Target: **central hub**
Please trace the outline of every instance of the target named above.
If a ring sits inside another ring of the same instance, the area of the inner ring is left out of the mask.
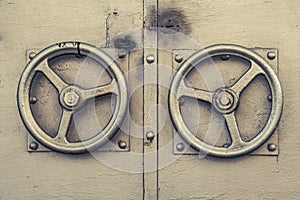
[[[71,90],[67,92],[64,95],[64,102],[67,106],[72,107],[76,106],[79,102],[80,98],[79,94],[76,93],[78,92]]]
[[[230,113],[235,110],[238,104],[238,98],[236,94],[231,90],[226,88],[221,88],[215,92],[213,99],[213,105],[216,110],[221,113]]]
[[[222,106],[227,106],[231,105],[232,102],[230,97],[226,94],[224,95],[223,96],[219,98],[219,101]]]
[[[76,109],[81,106],[82,101],[80,89],[74,86],[70,86],[66,88],[60,93],[60,101],[63,107],[70,110]]]
[[[217,107],[223,110],[229,109],[232,106],[234,99],[232,95],[226,91],[222,91],[218,93],[217,94],[216,99],[216,103]]]

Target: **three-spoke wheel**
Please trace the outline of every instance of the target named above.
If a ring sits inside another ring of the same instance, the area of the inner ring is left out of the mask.
[[[19,82],[18,95],[18,105],[21,116],[25,125],[33,137],[43,145],[53,150],[64,153],[81,153],[98,148],[99,147],[108,141],[115,135],[124,119],[127,106],[127,89],[126,82],[121,70],[112,58],[99,49],[89,44],[74,42],[67,42],[62,45],[58,44],[49,47],[43,50],[33,58],[26,67]],[[104,67],[111,77],[112,81],[109,84],[88,89],[83,89],[76,85],[72,85],[68,84],[49,67],[48,62],[52,58],[68,54],[78,54],[79,52],[81,56],[87,56],[93,59],[103,67]],[[78,142],[69,142],[67,139],[67,134],[74,112],[84,108],[85,103],[90,99],[106,95],[111,94],[116,95],[116,105],[109,123],[95,136],[87,140]],[[59,93],[59,102],[63,109],[58,131],[55,137],[52,137],[45,132],[38,124],[33,115],[30,105],[30,89],[34,78],[37,73],[41,73],[49,80]]]
[[[262,145],[272,134],[276,128],[281,116],[283,104],[283,96],[279,80],[271,66],[261,56],[246,48],[235,45],[215,45],[199,51],[198,51],[185,61],[179,68],[174,77],[170,88],[169,99],[169,109],[172,120],[176,128],[183,139],[195,149],[213,156],[220,157],[233,157],[243,155],[253,151]],[[270,87],[272,96],[272,107],[270,115],[265,125],[259,134],[249,141],[243,141],[237,123],[235,113],[239,105],[239,98],[243,90],[259,75],[263,75],[266,79]],[[201,140],[196,138],[195,136],[186,125],[181,115],[179,100],[183,97],[190,97],[210,103],[214,109],[224,117],[231,139],[231,144],[225,147],[219,147],[208,144]],[[207,91],[187,86],[184,81],[189,72],[194,68],[193,63],[200,63],[209,58],[224,55],[233,55],[248,60],[251,64],[247,72],[243,74],[241,78],[235,82],[232,86],[220,88],[214,91]]]

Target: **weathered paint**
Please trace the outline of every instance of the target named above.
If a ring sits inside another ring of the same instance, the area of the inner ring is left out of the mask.
[[[279,49],[279,76],[283,88],[285,101],[283,114],[279,127],[279,156],[248,156],[232,159],[218,159],[209,157],[200,160],[197,155],[186,155],[181,157],[169,166],[159,171],[159,199],[217,199],[298,199],[300,174],[299,167],[300,162],[299,155],[299,143],[300,139],[299,130],[299,84],[300,64],[298,52],[300,47],[299,35],[300,31],[298,24],[300,20],[298,9],[300,5],[299,1],[280,1],[276,0],[264,1],[260,0],[248,1],[229,1],[205,0],[201,1],[193,0],[189,1],[165,0],[159,3],[159,11],[171,6],[183,10],[187,20],[192,28],[189,36],[204,47],[214,44],[231,43],[242,45],[248,47],[270,47]],[[160,134],[160,148],[164,147],[171,138],[170,130],[166,128]],[[162,52],[159,56],[163,63],[167,64],[172,61]],[[163,90],[161,90],[161,101],[166,101]],[[161,155],[158,160],[162,162],[168,157]],[[169,121],[166,126],[172,126]]]
[[[2,68],[0,75],[1,138],[2,142],[0,149],[0,199],[143,199],[143,175],[121,172],[102,165],[90,155],[64,155],[52,152],[44,153],[27,153],[26,131],[18,114],[16,102],[16,91],[18,80],[26,63],[25,53],[27,49],[44,47],[62,41],[82,41],[96,45],[105,43],[111,47],[114,43],[106,43],[114,35],[143,27],[143,1],[70,1],[39,1],[1,0],[0,5],[1,14],[0,27],[0,60]],[[158,194],[160,199],[298,199],[300,174],[299,169],[299,146],[300,137],[298,132],[300,128],[299,117],[299,105],[300,62],[298,53],[300,45],[299,35],[300,31],[299,26],[300,16],[298,11],[300,2],[291,0],[284,1],[274,0],[232,1],[204,0],[198,1],[160,0],[158,6],[158,24],[164,26],[169,22],[175,25],[180,24],[178,31],[188,35],[203,47],[213,44],[233,43],[249,47],[269,47],[279,49],[279,76],[284,92],[285,102],[283,115],[279,127],[279,156],[248,156],[232,159],[220,159],[212,158],[200,159],[195,155],[187,155],[176,157],[177,161],[159,171],[158,178]],[[138,90],[134,95],[133,106],[129,108],[137,123],[142,124],[143,114],[138,110],[142,110],[141,102],[142,90]],[[169,119],[165,128],[159,134],[159,149],[169,142],[173,135],[169,130],[172,125]],[[131,138],[130,143],[131,151],[141,153],[143,148],[143,140],[139,138]],[[159,56],[160,62],[170,66],[172,58],[170,52],[160,51]],[[140,65],[143,59],[139,52],[129,60],[133,67]],[[132,45],[127,45],[125,36],[125,45],[118,46],[123,49],[131,49]],[[131,36],[138,46],[142,37]],[[108,31],[106,21],[109,13],[112,13]],[[175,48],[185,46],[174,40]],[[159,164],[164,160],[166,155],[159,155]],[[160,101],[165,102],[167,95],[160,95]],[[149,196],[157,196],[151,188]],[[171,148],[167,157],[173,157]],[[141,161],[135,165],[144,165]],[[161,94],[166,91],[160,88]],[[158,79],[166,79],[164,75]],[[133,85],[136,80],[132,77]]]
[[[103,164],[89,154],[73,156],[50,152],[43,152],[31,153],[27,152],[27,132],[19,116],[16,101],[16,94],[18,81],[26,64],[26,50],[35,48],[42,49],[52,44],[64,41],[82,41],[98,46],[105,41],[105,21],[107,14],[117,9],[124,20],[131,20],[135,22],[127,25],[130,30],[142,27],[142,2],[118,0],[113,2],[96,0],[88,1],[40,1],[2,0],[0,4],[0,32],[2,39],[0,43],[0,61],[1,65],[0,86],[0,106],[1,110],[0,123],[0,135],[2,139],[0,150],[0,200],[23,199],[61,199],[65,200],[84,199],[142,199],[143,183],[142,173],[133,174],[116,170]],[[130,143],[130,151],[140,153],[142,152],[142,138],[131,138]],[[141,104],[141,94],[131,98],[136,105]],[[136,67],[135,61],[141,63],[141,56],[132,57],[131,64]],[[103,153],[109,156],[126,154],[127,152]],[[133,164],[142,167],[142,153],[140,160]],[[132,112],[133,118],[137,119],[141,118],[138,113]]]

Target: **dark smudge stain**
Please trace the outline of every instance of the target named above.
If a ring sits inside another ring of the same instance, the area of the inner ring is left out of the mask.
[[[162,31],[167,30],[169,30],[170,31],[165,33],[170,33],[181,32],[185,34],[189,34],[191,32],[191,28],[189,23],[188,23],[185,15],[184,14],[183,10],[179,10],[174,8],[170,8],[166,9],[162,9],[158,14],[158,27],[162,28]]]
[[[127,51],[131,51],[133,49],[137,47],[135,46],[137,46],[135,41],[134,41],[130,35],[125,35],[127,36],[120,37],[113,39],[113,47],[118,49],[122,49]]]
[[[157,19],[156,18],[156,9],[151,7],[150,12],[148,18],[150,20],[150,24],[152,27],[156,27],[161,28],[162,33],[170,34],[174,33],[179,32],[186,34],[190,34],[191,30],[191,26],[188,22],[187,18],[184,14],[184,11],[177,8],[163,8],[159,9]]]
[[[151,6],[148,8],[149,12],[145,17],[146,18],[145,21],[150,23],[144,25],[148,28],[150,28],[147,26],[153,27],[157,27],[157,11],[155,7],[153,6]]]

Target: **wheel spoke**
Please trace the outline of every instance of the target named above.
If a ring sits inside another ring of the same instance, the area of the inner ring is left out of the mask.
[[[255,78],[256,77],[261,74],[264,74],[264,72],[259,65],[258,66],[255,62],[251,61],[251,65],[249,70],[240,77],[236,83],[230,88],[239,96],[244,89],[252,82]]]
[[[63,111],[62,116],[60,122],[58,133],[54,139],[65,143],[67,142],[66,137],[69,129],[69,125],[70,126],[73,113],[72,111],[64,110]]]
[[[204,101],[209,103],[213,103],[212,102],[213,93],[209,91],[204,90],[190,87],[187,87],[183,81],[182,81],[179,88],[178,93],[178,98],[180,98],[184,96],[193,98]]]
[[[49,66],[48,63],[48,59],[45,59],[36,69],[36,71],[42,72],[51,83],[56,87],[59,92],[61,92],[61,90],[68,86]]]
[[[83,91],[85,98],[88,99],[96,97],[103,96],[109,94],[116,94],[117,96],[118,86],[115,80],[112,80],[112,82],[106,85],[101,86],[94,88],[86,90]]]
[[[232,113],[224,115],[227,127],[232,141],[230,148],[233,148],[242,146],[246,143],[242,140],[240,133],[236,119],[235,114],[235,112],[232,112]]]

